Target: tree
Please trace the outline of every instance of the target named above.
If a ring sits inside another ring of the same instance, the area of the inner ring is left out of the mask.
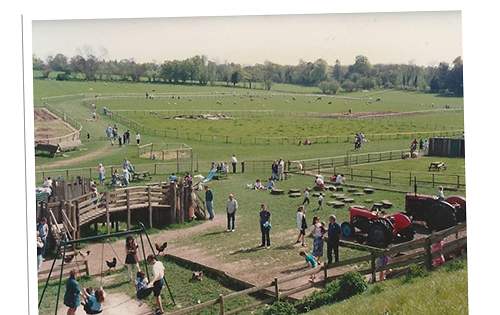
[[[317,59],[319,60],[316,60],[311,71],[310,75],[310,79],[312,84],[317,84],[322,81],[326,81],[328,78],[328,64],[325,60],[321,59]]]
[[[355,90],[356,86],[356,84],[350,80],[347,80],[343,82],[341,86],[342,86],[342,89],[348,92],[351,92]]]
[[[93,52],[93,48],[90,46],[85,46],[82,48],[77,50],[78,52],[76,62],[77,60],[77,67],[79,71],[84,75],[87,80],[95,80],[95,75],[103,61],[104,56],[107,54],[107,50],[105,48],[101,48],[98,56]]]
[[[339,82],[334,80],[335,81],[322,81],[318,86],[322,91],[323,93],[327,94],[336,94],[336,93],[340,88],[340,84]]]
[[[231,76],[231,83],[233,83],[233,87],[236,87],[236,84],[239,83],[241,75],[240,77],[240,72],[238,69],[234,71],[233,72]]]
[[[253,67],[248,67],[244,68],[246,71],[246,76],[245,78],[249,84],[249,89],[253,88],[252,87],[252,83],[258,81],[262,74],[260,65],[256,65]]]
[[[439,91],[440,83],[439,85],[439,80],[435,75],[430,82],[429,84],[430,90],[433,93],[438,93]]]
[[[264,66],[261,72],[262,74],[262,81],[266,90],[270,90],[277,78],[277,74],[275,72],[275,68],[273,63],[269,61],[265,60]]]
[[[355,59],[355,63],[353,65],[352,72],[360,74],[364,76],[369,76],[372,67],[367,57],[362,55],[358,55]]]
[[[339,60],[338,59],[335,61],[335,65],[333,69],[333,77],[336,81],[340,82],[341,81],[342,73],[341,65]]]
[[[212,61],[208,61],[207,68],[207,79],[211,86],[214,86],[216,81],[217,81],[217,63]]]
[[[64,72],[68,70],[69,70],[68,59],[65,55],[58,53],[55,57],[51,56],[47,57],[47,65],[54,71],[59,71]]]
[[[33,70],[43,70],[46,66],[43,60],[39,58],[34,54],[33,53],[32,60],[33,66]]]
[[[226,64],[220,64],[222,65],[218,65],[217,70],[219,81],[226,82],[226,83],[228,86],[230,81],[231,83],[231,78],[232,70],[230,66]]]

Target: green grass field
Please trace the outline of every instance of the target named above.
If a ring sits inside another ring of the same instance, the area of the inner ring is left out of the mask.
[[[291,198],[286,195],[272,195],[266,191],[247,190],[246,184],[253,184],[258,177],[265,183],[270,175],[272,161],[282,157],[286,160],[299,160],[408,149],[413,135],[383,140],[368,135],[385,133],[429,132],[463,127],[463,113],[447,113],[375,119],[344,119],[297,117],[293,114],[308,112],[325,113],[341,113],[350,108],[355,112],[393,112],[442,109],[445,104],[458,108],[463,108],[463,98],[448,98],[415,92],[381,91],[342,93],[336,96],[363,98],[359,100],[324,98],[316,103],[314,96],[297,95],[295,101],[289,96],[269,97],[274,90],[292,93],[319,93],[312,88],[276,84],[271,91],[253,90],[249,92],[269,95],[253,98],[243,97],[249,90],[242,88],[139,83],[69,82],[34,80],[34,99],[39,104],[40,98],[60,95],[83,94],[91,98],[94,94],[121,93],[145,93],[155,89],[155,93],[201,93],[209,96],[201,98],[189,97],[148,100],[107,100],[98,97],[96,103],[101,114],[103,105],[147,127],[143,130],[103,115],[96,121],[87,121],[91,116],[90,108],[82,105],[83,96],[47,101],[53,106],[80,122],[83,126],[82,135],[83,149],[53,158],[36,155],[37,182],[41,176],[97,177],[96,167],[101,162],[104,166],[121,165],[126,156],[138,170],[153,170],[153,164],[162,162],[138,157],[137,145],[112,146],[105,138],[105,126],[116,124],[120,135],[129,128],[133,136],[137,132],[141,133],[143,143],[185,143],[193,149],[197,172],[207,176],[212,161],[230,161],[232,154],[236,154],[239,162],[246,161],[245,173],[230,174],[228,179],[208,183],[215,194],[215,216],[225,216],[224,209],[228,194],[233,193],[240,206],[237,215],[235,233],[227,233],[219,228],[210,228],[198,234],[176,239],[175,245],[187,246],[218,259],[223,263],[248,262],[253,273],[267,266],[289,269],[302,265],[297,248],[292,246],[297,236],[296,211],[303,198]],[[352,184],[412,192],[414,187],[409,185],[409,172],[417,174],[418,179],[428,180],[432,174],[426,170],[431,160],[444,160],[449,168],[441,174],[449,175],[452,184],[459,175],[465,183],[465,159],[428,158],[353,165],[354,171],[367,175],[374,172],[384,176],[393,171],[393,185],[383,181],[347,180]],[[174,293],[184,307],[193,304],[196,299],[203,301],[229,291],[214,280],[198,287],[185,284],[191,270],[171,264],[172,280],[176,289]],[[374,194],[354,198],[356,203],[370,208],[372,203],[386,198],[394,204],[389,213],[404,211],[404,193],[376,189]],[[207,121],[167,120],[162,118],[172,114],[185,112],[231,111],[236,120]],[[262,202],[266,204],[272,213],[271,249],[263,252],[255,248],[261,243],[257,216]],[[348,207],[336,209],[326,205],[326,201],[333,200],[330,192],[326,192],[324,210],[317,210],[317,197],[311,197],[311,204],[306,206],[308,220],[317,215],[325,222],[330,214],[335,214],[339,223],[348,220]],[[277,182],[277,187],[286,191],[292,188],[303,190],[314,185],[312,176],[296,174],[286,181]],[[363,144],[361,151],[353,151],[352,138],[344,138],[362,131],[371,141]],[[166,166],[160,166],[150,182],[165,180],[166,175],[177,170],[174,162]],[[366,253],[349,247],[340,247],[341,260],[357,257]],[[407,314],[406,306],[412,303],[401,294],[401,308],[390,306],[401,314]],[[436,194],[436,188],[429,185],[421,185],[418,193]],[[391,282],[377,297],[396,290],[401,284]],[[130,288],[117,282],[112,290],[134,294]],[[314,145],[298,147],[295,143],[310,136]],[[314,137],[323,135],[340,136],[320,144]],[[237,96],[219,98],[222,105],[217,104],[218,98],[210,96],[236,92]],[[276,112],[248,115],[248,110],[271,110]],[[179,170],[180,174],[189,169],[186,158]],[[243,138],[260,137],[258,141],[237,141]],[[234,301],[238,307],[252,300]],[[297,137],[288,142],[275,137]],[[375,314],[381,314],[384,310],[374,305]],[[86,141],[87,132],[92,134],[91,142]],[[312,248],[312,239],[307,239],[308,249]],[[165,111],[153,116],[149,111]],[[111,177],[111,169],[107,166],[107,178]],[[431,306],[427,307],[430,314],[436,309]],[[371,314],[368,305],[363,309]],[[65,172],[70,168],[81,168]],[[212,314],[214,310],[202,314]]]

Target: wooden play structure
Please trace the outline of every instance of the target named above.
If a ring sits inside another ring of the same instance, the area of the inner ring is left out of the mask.
[[[45,201],[37,201],[37,218],[46,217],[54,243],[49,247],[55,247],[65,236],[69,240],[80,238],[81,226],[94,224],[96,232],[98,223],[106,224],[108,235],[115,225],[118,233],[118,221],[125,221],[127,225],[127,231],[131,229],[132,222],[146,222],[147,227],[163,227],[172,223],[188,222],[194,219],[204,219],[206,215],[205,202],[202,198],[193,188],[192,182],[186,182],[181,179],[177,182],[163,182],[141,186],[114,189],[110,191],[94,194],[87,179],[78,177],[77,179],[68,181],[60,180],[55,182],[52,196]]]

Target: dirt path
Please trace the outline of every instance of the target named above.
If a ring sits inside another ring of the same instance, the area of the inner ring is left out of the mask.
[[[53,169],[58,167],[67,166],[77,163],[84,162],[99,158],[103,158],[109,155],[117,153],[112,150],[102,150],[110,144],[106,143],[105,145],[96,149],[92,152],[81,156],[55,162],[48,164],[41,165],[35,168],[36,170],[49,169]]]
[[[120,293],[105,293],[105,301],[102,305],[103,310],[102,314],[111,315],[137,315],[152,314],[153,310],[145,303],[140,308],[138,305],[138,301],[132,298],[126,294]],[[62,302],[58,310],[58,315],[65,315],[68,309]],[[80,307],[77,308],[76,315],[86,315],[86,313],[81,305]]]

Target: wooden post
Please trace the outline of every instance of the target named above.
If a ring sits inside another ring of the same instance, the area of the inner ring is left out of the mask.
[[[278,280],[279,279],[275,277],[274,279],[275,293],[275,300],[278,301],[280,300],[279,285]]]
[[[223,315],[225,314],[224,297],[222,294],[219,294],[220,311],[220,314]]]
[[[73,218],[74,222],[74,226],[76,230],[75,234],[75,238],[80,238],[80,234],[79,219],[79,212],[78,201],[75,202],[75,206],[74,208],[75,210]]]
[[[393,183],[392,182],[392,171],[389,171],[389,184]]]
[[[370,179],[371,182],[373,182],[373,170],[370,170],[371,174]]]
[[[373,282],[376,282],[376,276],[375,272],[376,268],[375,259],[375,253],[372,249],[370,253],[371,255],[371,266]]]
[[[179,150],[176,150],[177,158],[177,173],[179,173]]]
[[[131,217],[130,200],[129,189],[126,189],[126,199],[127,217],[127,230],[130,230],[131,228]]]
[[[147,188],[148,198],[149,216],[149,227],[152,228],[153,226],[153,210],[151,200],[151,186],[148,186]]]
[[[106,213],[106,217],[107,233],[109,236],[110,232],[110,221],[109,204],[109,196],[110,192],[109,191],[105,193],[106,195],[105,199]]]
[[[431,270],[432,268],[432,261],[431,246],[431,242],[429,238],[426,238],[425,242],[426,260],[426,266],[427,270]]]
[[[328,268],[326,263],[324,263],[323,267],[324,275],[324,279],[325,283],[327,282],[328,274]]]

